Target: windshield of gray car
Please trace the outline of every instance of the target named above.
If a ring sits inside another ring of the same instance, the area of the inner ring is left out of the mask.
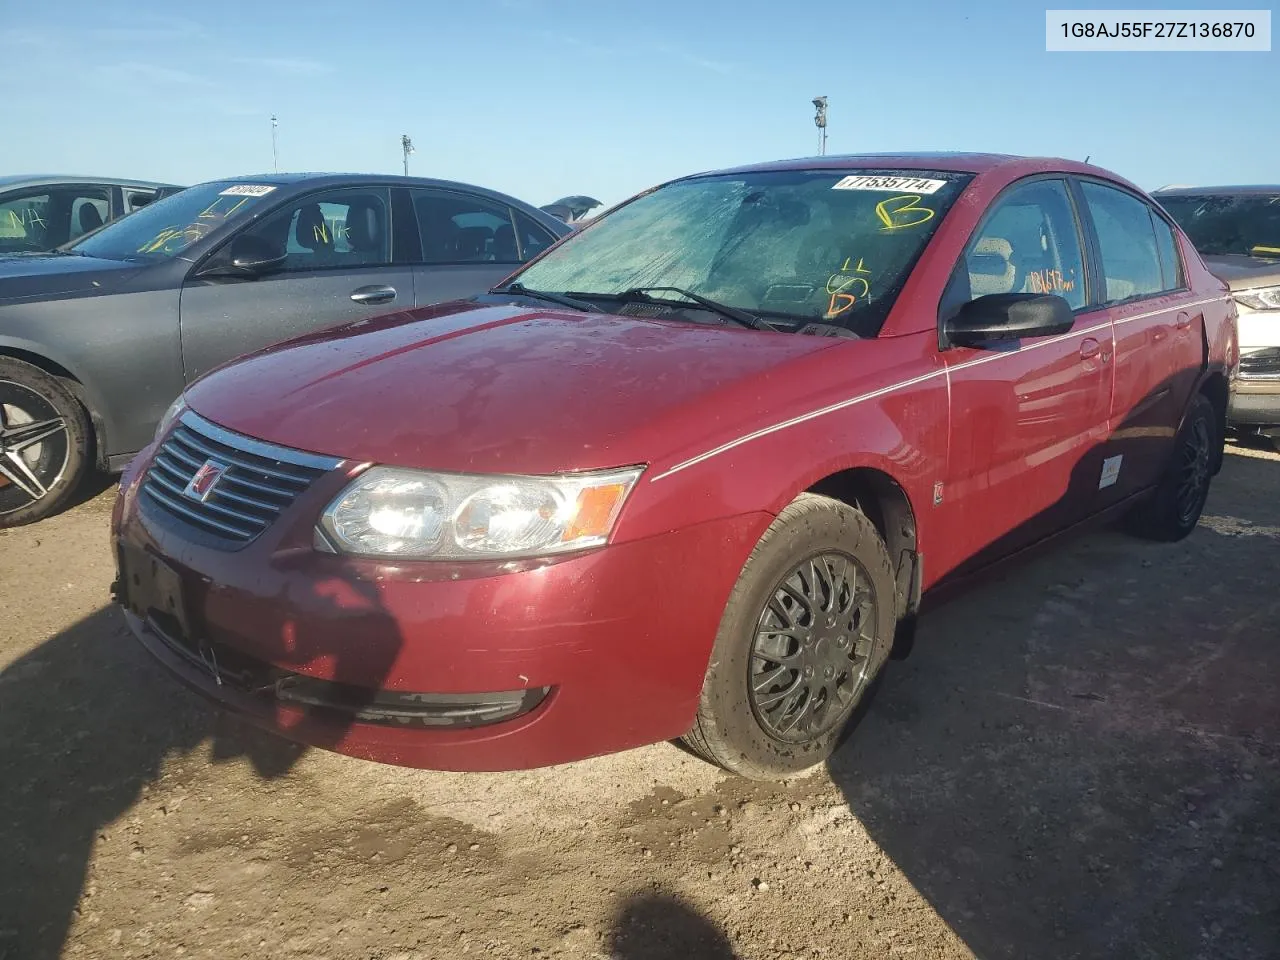
[[[1162,205],[1177,222],[1202,255],[1237,255],[1280,258],[1280,192],[1273,194],[1229,195],[1187,195],[1158,197]]]
[[[677,288],[765,318],[789,318],[793,323],[820,322],[842,326],[862,336],[874,336],[931,236],[973,175],[915,170],[809,170],[708,175],[674,182],[650,191],[593,221],[512,279],[528,290],[602,299],[639,288]]]
[[[194,186],[148,205],[140,210],[110,224],[68,248],[73,252],[81,255],[120,260],[162,260],[174,257],[233,218],[238,218],[276,191],[277,186],[264,184],[216,182]]]

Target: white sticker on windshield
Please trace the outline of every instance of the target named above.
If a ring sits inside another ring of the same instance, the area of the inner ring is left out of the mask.
[[[1103,463],[1099,484],[1099,490],[1116,484],[1119,477],[1123,456],[1118,454],[1117,456],[1105,459]]]
[[[271,185],[242,184],[238,184],[227,188],[220,192],[220,195],[235,196],[261,197],[266,195],[277,188]]]
[[[907,192],[921,194],[933,194],[948,183],[944,180],[894,176],[850,175],[843,178],[833,185],[832,189]]]

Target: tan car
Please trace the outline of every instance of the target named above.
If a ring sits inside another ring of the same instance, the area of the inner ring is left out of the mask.
[[[1280,185],[1263,186],[1167,187],[1153,192],[1153,196],[1182,227],[1213,273],[1229,284],[1239,312],[1238,327],[1240,358],[1238,377],[1228,419],[1239,430],[1280,438]]]

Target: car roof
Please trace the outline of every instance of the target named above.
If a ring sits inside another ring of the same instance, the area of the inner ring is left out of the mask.
[[[1208,195],[1219,196],[1257,196],[1280,195],[1280,184],[1270,185],[1258,185],[1191,186],[1175,186],[1163,187],[1153,191],[1153,196],[1204,196]]]
[[[1002,169],[1015,177],[1040,173],[1055,172],[1095,176],[1121,184],[1141,192],[1141,188],[1112,171],[1080,161],[1057,157],[1043,157],[993,153],[948,151],[905,152],[812,156],[752,164],[692,175],[698,177],[769,171],[891,169],[970,173],[979,175]]]
[[[32,186],[53,186],[65,184],[104,184],[125,187],[152,188],[182,186],[172,183],[103,176],[52,174],[26,174],[22,175],[0,175],[0,189],[8,189]]]

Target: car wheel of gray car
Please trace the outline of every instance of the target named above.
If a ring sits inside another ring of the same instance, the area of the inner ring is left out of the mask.
[[[1172,542],[1180,540],[1189,535],[1198,523],[1207,499],[1214,468],[1217,445],[1221,443],[1216,426],[1217,420],[1213,406],[1204,395],[1196,395],[1177,437],[1174,453],[1152,497],[1137,507],[1129,517],[1128,528],[1136,535],[1157,541]]]
[[[733,772],[754,779],[783,779],[822,763],[857,722],[872,697],[893,643],[896,606],[894,580],[887,550],[874,525],[857,509],[827,497],[804,493],[779,514],[751,553],[731,594],[713,648],[694,727],[683,740],[695,753]]]
[[[15,359],[0,357],[0,528],[18,526],[40,520],[61,508],[71,497],[89,465],[89,424],[83,407],[60,380],[37,367]]]

